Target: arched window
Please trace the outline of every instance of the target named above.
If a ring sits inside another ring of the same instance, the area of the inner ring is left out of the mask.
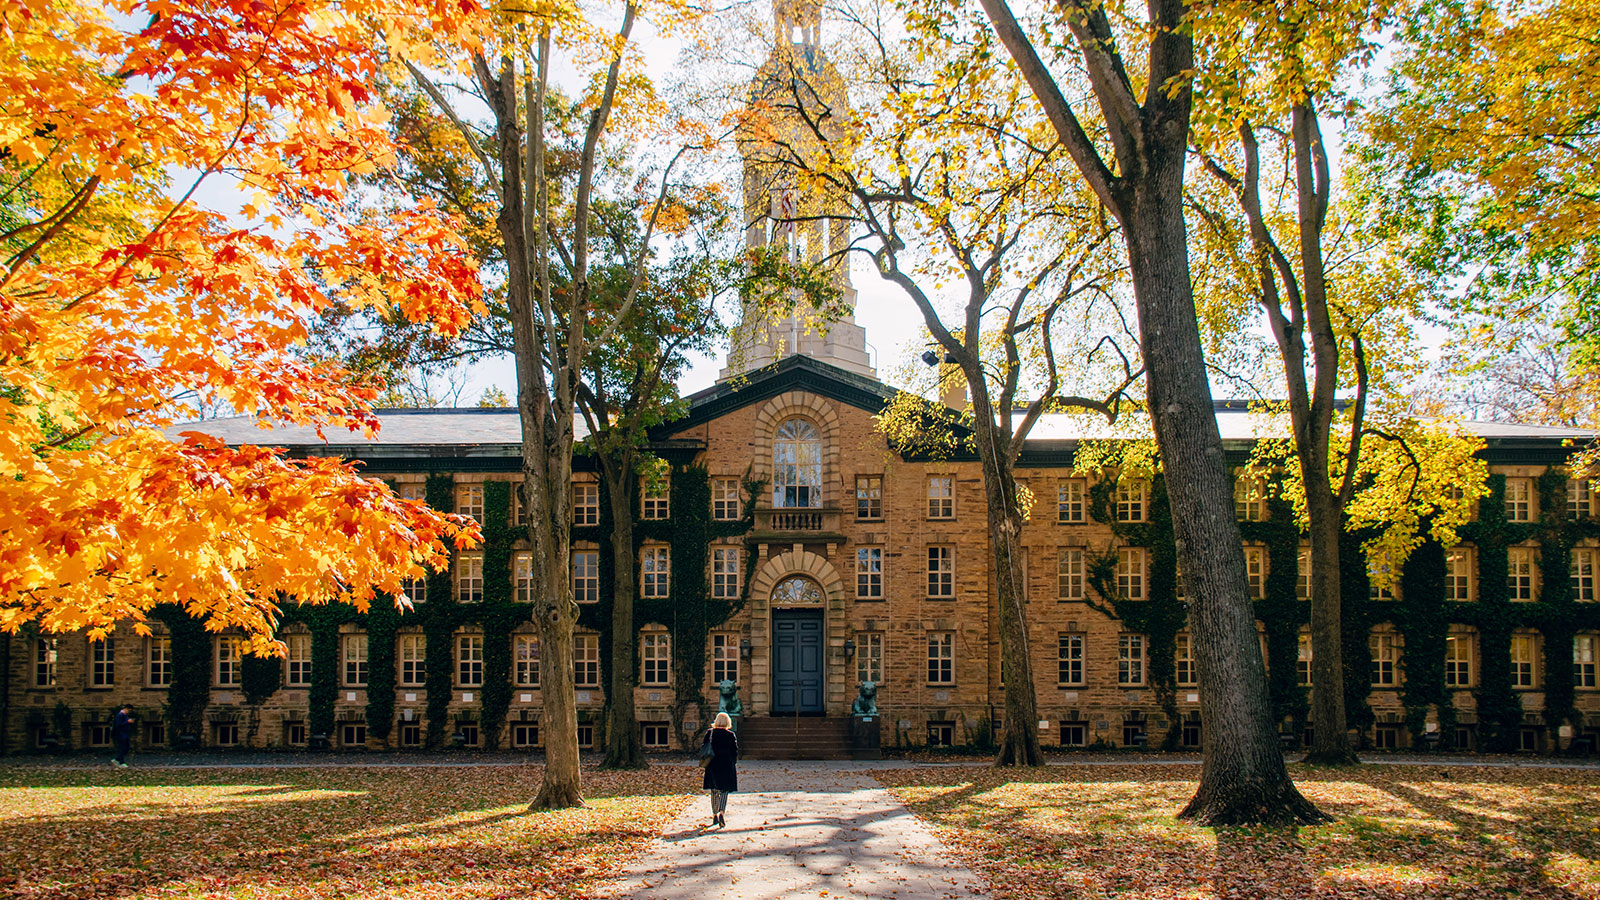
[[[774,437],[773,500],[774,508],[814,508],[821,505],[822,453],[820,434],[815,425],[803,419],[790,419],[779,426]]]
[[[823,601],[823,593],[820,585],[812,579],[800,576],[792,576],[781,581],[773,590],[771,599],[774,604],[803,604],[820,605]]]

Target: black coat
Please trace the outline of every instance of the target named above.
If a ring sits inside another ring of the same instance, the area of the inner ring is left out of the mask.
[[[729,729],[711,728],[706,739],[710,742],[712,753],[711,762],[704,769],[703,787],[707,789],[726,791],[737,791],[737,774],[736,763],[738,755],[738,743],[736,735]]]

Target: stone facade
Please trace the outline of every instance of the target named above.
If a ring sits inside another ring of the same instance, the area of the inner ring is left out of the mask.
[[[678,746],[702,715],[681,701],[698,696],[706,714],[716,711],[716,675],[734,662],[747,716],[780,714],[774,621],[802,608],[821,618],[822,715],[847,716],[860,679],[877,680],[886,747],[939,743],[983,745],[1003,704],[996,605],[981,475],[975,460],[917,461],[892,452],[873,422],[888,389],[865,379],[796,357],[736,388],[722,384],[694,398],[689,416],[656,434],[681,463],[702,467],[710,479],[748,479],[765,484],[747,534],[714,540],[709,547],[738,550],[742,608],[726,622],[712,623],[707,641],[721,640],[722,670],[708,645],[700,684],[641,683],[634,698],[652,746]],[[1148,645],[1107,612],[1087,586],[1063,585],[1063,551],[1113,552],[1119,544],[1111,526],[1085,513],[1079,521],[1062,521],[1056,502],[1063,481],[1093,478],[1071,468],[1071,442],[1030,445],[1017,472],[1037,499],[1020,539],[1026,557],[1032,658],[1045,746],[1155,744],[1171,725],[1169,711],[1190,724],[1179,745],[1198,742],[1198,687],[1177,676],[1174,706],[1163,708],[1149,673]],[[163,722],[172,656],[158,649],[165,632],[158,622],[149,638],[119,628],[106,655],[82,635],[5,637],[4,735],[8,752],[108,745],[104,726],[116,706],[130,702],[143,720],[142,745],[176,741]],[[293,650],[271,694],[248,698],[226,635],[209,636],[211,691],[195,741],[208,746],[298,747],[312,742],[307,648],[306,625],[295,624],[284,635]],[[331,745],[337,748],[418,746],[428,712],[426,688],[416,668],[421,628],[401,616],[396,633],[394,725],[381,741],[369,731],[365,640],[357,625],[340,625]],[[447,731],[460,745],[513,747],[535,743],[541,695],[512,658],[510,707],[497,736],[478,733],[485,687],[471,669],[477,626],[467,625],[453,636],[454,675]],[[426,445],[376,446],[365,452],[369,472],[406,488],[431,473],[449,472],[457,487],[516,479],[515,446],[459,445],[442,432]],[[1527,749],[1553,749],[1561,723],[1541,721],[1545,684],[1565,673],[1547,671],[1542,635],[1518,630],[1511,641],[1514,679],[1530,664],[1528,684],[1514,684],[1531,735]],[[819,445],[804,506],[775,505],[775,433],[793,419],[813,425]],[[1376,673],[1392,673],[1393,685],[1376,683],[1369,699],[1374,716],[1367,740],[1400,747],[1422,738],[1403,727],[1404,648],[1398,640],[1377,646]],[[1484,661],[1472,625],[1455,624],[1446,648],[1456,717],[1468,745]],[[1555,434],[1489,443],[1494,472],[1512,478],[1538,478],[1566,453]],[[1586,617],[1573,635],[1579,739],[1600,717],[1591,656],[1586,680],[1582,647],[1595,648]],[[592,681],[578,690],[582,721],[599,747],[605,693]],[[666,623],[640,618],[641,634],[665,633]],[[1593,573],[1575,599],[1581,607],[1594,598]],[[641,672],[672,672],[670,663],[641,660]],[[525,620],[505,636],[514,642],[535,632]],[[709,559],[671,559],[671,568],[712,565]],[[1377,623],[1374,634],[1395,634],[1394,624]],[[600,636],[584,631],[598,660]],[[1573,552],[1600,553],[1587,538]],[[1242,458],[1248,443],[1235,441],[1230,448]],[[231,438],[226,421],[211,427]],[[415,424],[399,429],[415,440]],[[309,440],[298,450],[319,452]]]

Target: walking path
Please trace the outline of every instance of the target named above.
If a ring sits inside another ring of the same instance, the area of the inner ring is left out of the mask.
[[[956,863],[930,829],[864,771],[827,763],[744,762],[740,763],[740,792],[731,795],[724,829],[710,828],[708,801],[696,799],[602,896],[632,900],[775,900],[782,898],[903,898],[909,900],[987,897],[979,878]]]

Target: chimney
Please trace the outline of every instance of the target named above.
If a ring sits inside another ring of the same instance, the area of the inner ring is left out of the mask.
[[[957,411],[964,411],[968,405],[967,383],[960,366],[950,362],[940,362],[939,367],[939,399],[942,404]]]

